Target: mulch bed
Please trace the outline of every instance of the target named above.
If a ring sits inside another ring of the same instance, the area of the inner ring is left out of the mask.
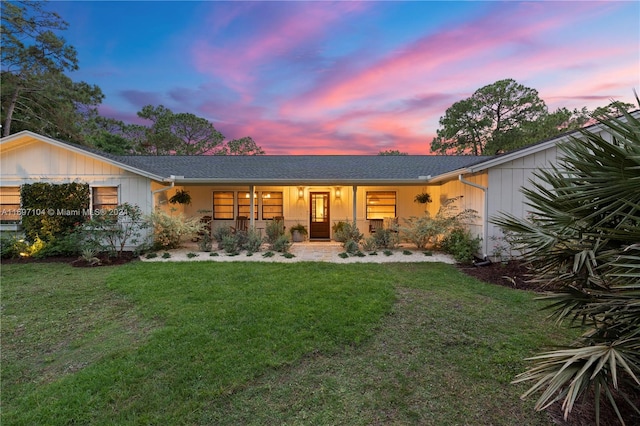
[[[466,274],[474,277],[482,281],[502,286],[524,290],[538,290],[537,286],[530,284],[527,280],[528,270],[522,262],[515,261],[511,261],[506,263],[491,263],[485,266],[463,265],[457,265],[458,269]]]
[[[75,267],[87,267],[110,266],[125,264],[135,260],[138,258],[133,252],[124,252],[118,257],[110,257],[106,254],[98,254],[95,259],[91,261],[87,261],[78,256],[54,256],[43,258],[38,258],[28,257],[22,258],[2,259],[2,264],[21,264],[44,263],[65,263]]]

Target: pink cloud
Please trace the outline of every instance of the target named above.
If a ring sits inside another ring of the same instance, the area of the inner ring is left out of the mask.
[[[502,10],[503,6],[493,8],[485,17],[469,23],[426,36],[368,66],[352,72],[348,75],[332,75],[314,88],[283,105],[281,112],[285,114],[298,114],[305,113],[311,116],[318,110],[329,111],[358,102],[384,102],[390,98],[403,98],[424,90],[438,81],[438,90],[447,91],[465,89],[464,80],[471,82],[478,81],[478,73],[491,76],[487,84],[497,80],[492,61],[502,62],[498,59],[502,50],[508,56],[514,51],[523,47],[534,50],[537,42],[533,42],[541,35],[566,26],[568,22],[577,19],[576,7],[590,7],[586,5],[556,6],[549,17],[550,8],[530,3],[524,3],[514,12],[513,7]],[[467,78],[447,78],[452,71]],[[467,68],[470,63],[474,63],[474,70]],[[474,74],[472,79],[468,78],[470,72]],[[549,66],[547,62],[539,66]],[[510,77],[503,74],[500,78]],[[591,53],[583,52],[585,56]]]

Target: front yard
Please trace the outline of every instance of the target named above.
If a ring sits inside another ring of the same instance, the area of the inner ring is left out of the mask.
[[[138,263],[100,268],[75,268],[61,264],[2,265],[2,424],[350,424],[442,424],[551,425],[548,415],[532,411],[533,402],[518,399],[526,387],[509,384],[526,367],[522,359],[554,343],[569,343],[573,333],[546,322],[532,293],[482,283],[458,271],[454,266],[435,263],[369,264],[294,263]]]

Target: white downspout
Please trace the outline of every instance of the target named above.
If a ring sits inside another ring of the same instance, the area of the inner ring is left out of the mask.
[[[482,222],[483,242],[482,246],[483,252],[483,258],[487,260],[488,234],[488,225],[487,227],[488,219],[488,188],[470,181],[464,179],[463,174],[459,174],[458,178],[461,183],[467,185],[477,188],[483,191],[484,195],[484,213]]]
[[[161,192],[167,191],[175,187],[175,179],[178,178],[174,175],[172,175],[164,181],[169,181],[171,185],[155,190],[152,191],[152,204],[153,202],[152,210],[155,206],[155,195]],[[179,176],[180,178],[184,178],[184,176]]]

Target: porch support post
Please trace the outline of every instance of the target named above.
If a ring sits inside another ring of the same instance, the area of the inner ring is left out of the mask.
[[[353,221],[357,223],[357,187],[355,184],[352,188],[353,193],[352,200],[352,209]]]
[[[253,184],[249,186],[250,208],[250,229],[255,229],[255,200],[254,196],[255,192],[255,188]]]

